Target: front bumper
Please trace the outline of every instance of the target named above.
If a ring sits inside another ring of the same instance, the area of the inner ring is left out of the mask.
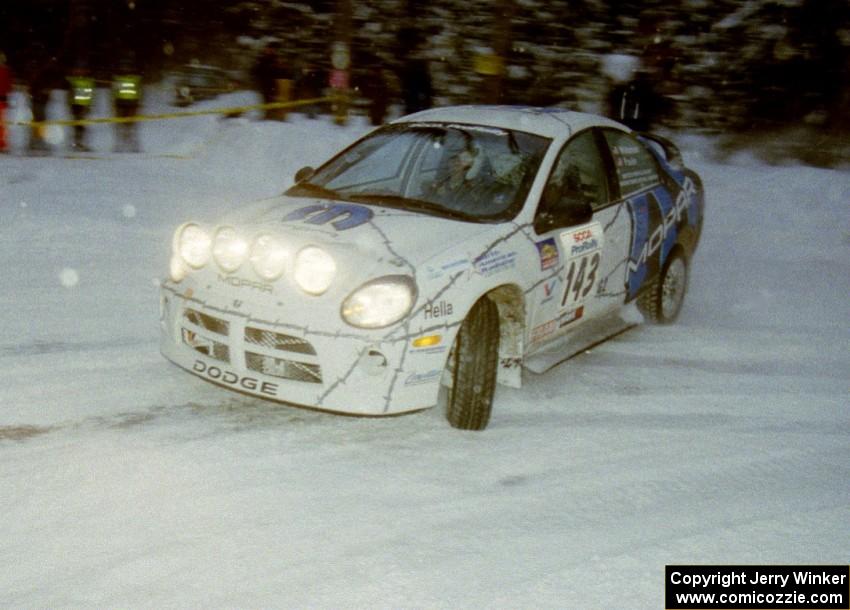
[[[279,321],[271,312],[246,312],[214,306],[179,290],[176,285],[166,281],[161,288],[161,351],[167,359],[199,377],[228,388],[263,398],[313,408],[356,415],[387,415],[423,409],[435,405],[447,353],[447,348],[418,350],[411,347],[411,338],[398,333],[390,341],[380,334],[357,333],[344,328],[322,330]]]

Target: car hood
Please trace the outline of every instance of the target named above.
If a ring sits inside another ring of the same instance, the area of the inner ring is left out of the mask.
[[[466,222],[397,209],[317,198],[281,196],[249,204],[229,214],[223,222],[253,234],[268,232],[280,237],[294,251],[308,245],[321,246],[334,256],[338,264],[346,268],[350,277],[358,277],[361,282],[365,275],[373,277],[385,274],[405,274],[414,275],[423,263],[442,254],[466,248],[472,238],[493,229],[493,225]]]

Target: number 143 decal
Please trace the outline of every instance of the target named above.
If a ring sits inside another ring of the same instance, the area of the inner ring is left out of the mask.
[[[561,233],[560,238],[565,260],[564,273],[564,290],[560,304],[562,308],[574,308],[582,305],[588,296],[592,295],[598,281],[598,270],[601,259],[603,243],[603,229],[599,223],[594,223],[574,230]]]

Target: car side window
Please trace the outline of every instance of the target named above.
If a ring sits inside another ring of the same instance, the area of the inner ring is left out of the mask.
[[[594,210],[605,206],[609,200],[609,191],[606,170],[593,132],[588,130],[581,133],[568,142],[561,151],[544,190],[538,213],[547,213],[562,217],[564,208],[585,206],[590,205]]]
[[[406,163],[416,138],[409,134],[394,135],[386,134],[375,136],[372,140],[356,151],[351,152],[344,156],[337,163],[338,167],[332,178],[322,185],[335,190],[355,192],[373,187],[375,184],[400,182],[402,170]]]
[[[625,198],[633,194],[656,185],[660,180],[655,160],[642,143],[628,133],[608,129],[603,132],[614,163],[616,176],[619,184],[621,196]]]

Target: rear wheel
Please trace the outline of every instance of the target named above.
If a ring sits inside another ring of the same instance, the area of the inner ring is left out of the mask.
[[[686,295],[688,278],[688,270],[687,261],[681,250],[677,248],[669,257],[660,276],[638,297],[637,302],[638,307],[646,319],[652,322],[663,324],[669,324],[675,322],[681,310]]]
[[[446,417],[453,427],[466,430],[483,430],[489,421],[496,380],[498,357],[499,331],[499,320],[498,307],[485,296],[475,304],[461,326],[449,357],[448,370],[451,376],[451,386],[448,390]]]

